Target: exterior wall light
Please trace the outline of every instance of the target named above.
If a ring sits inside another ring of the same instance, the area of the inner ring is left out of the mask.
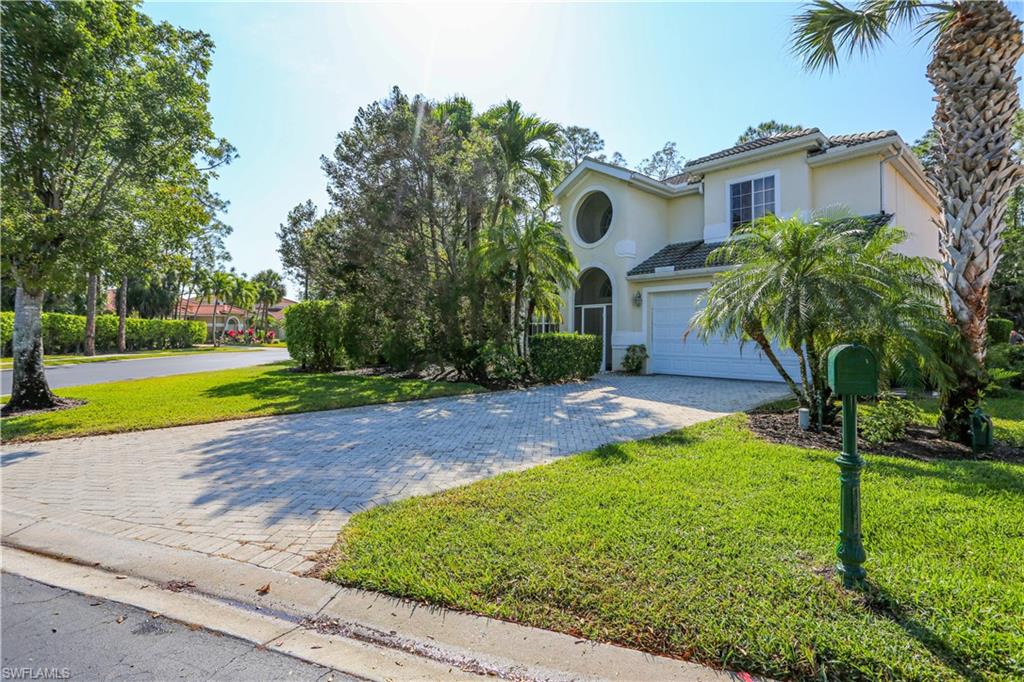
[[[633,302],[636,307],[642,307],[642,292],[639,291],[634,294],[633,298]]]

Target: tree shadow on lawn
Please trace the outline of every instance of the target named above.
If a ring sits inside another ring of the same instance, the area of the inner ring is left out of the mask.
[[[964,659],[964,654],[956,649],[954,643],[941,636],[914,618],[908,610],[901,606],[899,600],[882,587],[868,579],[863,592],[866,607],[877,615],[893,622],[901,628],[911,637],[919,642],[938,659],[968,680],[981,680],[985,677]]]
[[[396,402],[446,394],[447,385],[412,380],[398,381],[388,378],[300,372],[287,366],[256,377],[220,384],[204,390],[203,395],[211,398],[249,397],[255,402],[249,412],[264,411],[269,407],[282,412],[291,412],[338,408],[375,403]]]

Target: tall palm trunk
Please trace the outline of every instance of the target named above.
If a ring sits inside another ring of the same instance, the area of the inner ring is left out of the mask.
[[[213,343],[214,347],[218,347],[217,326],[217,314],[218,310],[219,298],[215,296],[212,316],[213,324],[212,331]]]
[[[96,325],[96,313],[98,282],[98,275],[94,273],[89,273],[87,277],[86,323],[85,332],[85,343],[84,352],[86,356],[95,356]]]
[[[1002,2],[963,3],[953,24],[939,35],[932,60],[928,68],[928,78],[935,88],[937,105],[933,121],[937,136],[938,164],[934,179],[941,193],[944,222],[940,244],[946,256],[943,278],[948,300],[950,319],[957,325],[976,364],[966,363],[957,368],[957,384],[943,392],[939,427],[945,437],[969,443],[969,413],[980,397],[986,351],[989,288],[1000,257],[1004,216],[1011,191],[1020,183],[1022,172],[1012,153],[1011,125],[1020,105],[1015,68],[1024,51],[1020,23]]]
[[[3,408],[3,414],[24,410],[53,408],[58,403],[48,386],[43,365],[44,358],[41,319],[44,295],[43,291],[28,291],[18,284],[15,296],[15,314],[12,343],[13,367],[13,387],[9,402]]]
[[[128,276],[123,274],[120,286],[118,300],[118,314],[119,318],[117,343],[118,351],[122,353],[126,351],[126,328],[127,304]]]

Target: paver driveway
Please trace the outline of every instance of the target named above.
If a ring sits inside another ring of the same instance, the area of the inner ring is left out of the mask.
[[[228,557],[266,567],[299,572],[309,567],[311,554],[331,546],[341,525],[358,510],[400,498],[440,490],[613,442],[646,437],[749,407],[784,394],[781,384],[660,376],[603,375],[589,383],[255,419],[3,447],[3,509],[136,539]]]

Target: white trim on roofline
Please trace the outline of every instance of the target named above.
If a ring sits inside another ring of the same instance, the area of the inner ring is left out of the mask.
[[[820,154],[808,157],[807,162],[810,167],[820,166],[866,155],[877,154],[885,155],[890,151],[895,151],[899,154],[890,161],[918,193],[938,207],[940,200],[936,190],[927,179],[926,172],[916,156],[899,135],[892,135],[875,141],[847,146],[834,146]]]
[[[670,184],[624,168],[586,157],[553,191],[554,197],[559,198],[575,186],[580,179],[586,172],[591,171],[620,180],[630,185],[664,198],[671,198],[701,192],[701,184],[683,185]]]
[[[705,173],[747,163],[752,160],[767,158],[807,148],[826,145],[828,141],[828,137],[820,132],[816,132],[723,157],[709,160],[701,163],[684,166],[684,172],[698,174]]]

